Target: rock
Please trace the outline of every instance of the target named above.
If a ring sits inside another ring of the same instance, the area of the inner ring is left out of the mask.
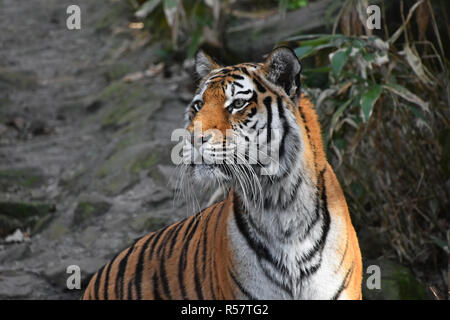
[[[37,168],[29,167],[25,167],[23,168],[12,168],[0,170],[0,190],[6,191],[13,188],[25,188],[29,189],[38,187],[44,184],[46,180],[44,175],[41,169]]]
[[[36,87],[37,83],[37,78],[33,73],[24,71],[13,71],[0,67],[0,89],[9,87],[12,88],[24,90],[28,89],[32,89]]]
[[[25,128],[27,124],[26,120],[24,118],[20,117],[14,117],[7,121],[7,123],[8,125],[18,130],[19,131],[23,131]]]
[[[51,240],[57,240],[67,233],[68,232],[68,228],[58,220],[52,223],[43,233],[44,234]]]
[[[104,75],[107,81],[114,81],[123,77],[128,73],[130,72],[130,66],[126,64],[122,63],[115,63],[110,65],[104,73]]]
[[[40,120],[35,120],[31,122],[30,127],[29,129],[32,134],[36,136],[39,135],[48,134],[52,131],[51,130],[44,121]]]
[[[86,106],[85,110],[89,113],[94,113],[98,111],[102,106],[103,105],[101,101],[99,100],[95,100],[90,103],[90,104]]]
[[[371,275],[364,272],[363,286],[363,299],[372,300],[419,300],[428,299],[427,293],[425,288],[414,276],[410,269],[396,262],[383,258],[384,259],[370,260],[363,265],[366,270],[368,266],[373,265],[379,266],[381,273],[381,289],[367,289],[367,279]]]
[[[10,299],[29,298],[33,290],[32,285],[36,283],[36,277],[29,274],[25,274],[13,271],[3,271],[0,276],[0,298],[6,299]]]
[[[73,226],[85,225],[88,221],[94,217],[102,215],[110,209],[111,205],[104,201],[90,202],[92,201],[82,201],[78,203],[78,204],[75,210],[73,220]]]
[[[21,244],[16,244],[6,245],[4,249],[0,251],[0,264],[6,263],[7,262],[20,260],[26,257],[31,253],[30,248],[30,244],[28,243],[19,243]]]
[[[92,244],[96,241],[99,236],[100,232],[100,228],[97,226],[87,226],[82,232],[78,238],[78,241],[83,247],[88,248],[92,247]]]
[[[55,206],[52,204],[35,203],[13,202],[0,202],[0,236],[3,237],[10,234],[17,229],[21,229],[32,228],[41,217],[54,215],[55,210]]]
[[[151,216],[151,214],[141,214],[132,220],[130,224],[133,230],[137,232],[144,232],[142,231],[150,232],[155,231],[168,225],[169,223],[168,219],[166,219],[158,217]]]
[[[8,127],[0,123],[0,135],[1,135],[7,131],[8,129]]]
[[[16,229],[16,231],[12,234],[8,235],[5,239],[5,242],[8,243],[17,243],[26,242],[30,241],[29,235],[27,233],[23,233],[20,229]]]

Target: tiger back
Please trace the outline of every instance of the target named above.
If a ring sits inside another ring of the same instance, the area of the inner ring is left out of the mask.
[[[274,50],[262,64],[245,63],[223,68],[201,50],[196,56],[196,70],[201,79],[198,89],[186,113],[189,138],[185,143],[183,168],[191,175],[193,180],[217,182],[228,187],[229,191],[225,199],[188,218],[142,237],[107,263],[92,277],[82,299],[361,299],[362,261],[357,237],[351,221],[344,195],[335,175],[325,156],[318,119],[311,102],[301,92],[300,76],[301,64],[289,48],[281,47]],[[200,157],[204,162],[191,161]]]

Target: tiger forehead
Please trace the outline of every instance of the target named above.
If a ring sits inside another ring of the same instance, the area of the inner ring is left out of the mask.
[[[254,74],[258,72],[261,66],[261,65],[250,63],[245,63],[232,66],[224,67],[213,71],[211,76],[205,80],[199,88],[197,95],[200,98],[206,99],[206,97],[223,98],[226,100],[230,99],[236,94],[254,89]]]

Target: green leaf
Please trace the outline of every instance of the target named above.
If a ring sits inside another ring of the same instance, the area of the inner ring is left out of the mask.
[[[334,128],[338,120],[341,115],[345,110],[351,103],[354,100],[352,99],[349,100],[340,106],[337,110],[333,115],[331,121],[330,128]]]
[[[408,104],[409,105],[407,105],[409,109],[410,109],[413,114],[413,115],[422,120],[425,121],[424,115],[421,111],[421,110],[413,106]]]
[[[153,12],[156,7],[160,4],[161,0],[149,0],[143,4],[136,13],[135,12],[136,17],[143,18],[147,16]]]
[[[299,59],[306,57],[308,55],[314,51],[314,48],[311,46],[301,46],[303,47],[296,48],[294,51]]]
[[[361,106],[363,113],[364,117],[364,121],[366,121],[369,119],[373,109],[373,107],[375,103],[378,99],[382,91],[382,87],[379,85],[375,85],[368,88],[368,89],[363,95],[361,99]]]
[[[364,52],[362,55],[365,61],[370,62],[374,61],[376,57],[377,56],[373,53]]]
[[[397,84],[391,84],[393,83],[384,85],[382,86],[387,89],[393,93],[401,97],[406,100],[416,104],[420,106],[424,112],[429,112],[428,103],[425,102],[416,95],[411,92],[402,86]]]
[[[168,9],[171,9],[177,7],[177,0],[164,0],[164,7]]]
[[[342,69],[348,58],[350,51],[351,53],[351,48],[347,48],[349,49],[341,49],[335,52],[333,55],[331,59],[332,68],[333,72],[335,75],[339,75]]]
[[[303,41],[307,40],[312,41],[318,41],[321,43],[327,42],[331,40],[337,39],[348,38],[340,34],[336,34],[332,35],[328,34],[311,34],[307,35],[300,35],[291,37],[286,39],[285,41]]]
[[[435,243],[437,245],[442,249],[448,254],[450,254],[450,249],[449,244],[445,241],[434,236],[431,236],[431,237]]]

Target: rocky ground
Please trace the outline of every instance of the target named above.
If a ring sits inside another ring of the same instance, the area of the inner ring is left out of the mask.
[[[82,30],[70,31],[66,28],[66,8],[72,2],[56,0],[36,0],[24,3],[11,0],[0,0],[0,236],[3,240],[0,245],[0,298],[78,298],[81,292],[66,290],[66,267],[73,264],[80,266],[83,283],[111,256],[143,234],[186,216],[188,212],[183,201],[173,202],[176,174],[170,156],[171,146],[170,135],[173,129],[182,127],[186,99],[190,99],[190,77],[181,67],[163,68],[154,66],[157,48],[146,46],[147,39],[127,29],[127,12],[119,5],[112,6],[108,1],[78,1],[82,15]],[[139,72],[149,69],[146,76],[139,80]],[[125,75],[131,75],[131,82],[122,81]]]
[[[81,290],[68,290],[66,285],[68,265],[77,265],[81,268],[82,288],[95,271],[116,253],[140,236],[192,213],[183,200],[173,201],[178,176],[170,156],[171,148],[175,143],[170,141],[171,131],[183,126],[184,109],[192,94],[192,76],[182,67],[176,64],[162,67],[158,60],[158,45],[149,45],[149,34],[127,29],[129,10],[121,2],[78,0],[82,16],[82,30],[70,31],[66,28],[66,9],[72,2],[61,0],[38,0],[28,1],[0,0],[0,299],[78,299],[81,294]],[[413,297],[423,297],[423,291],[411,276],[410,271],[384,261],[395,276],[388,275],[384,284],[393,283],[383,296],[378,292],[367,292],[367,296],[378,298],[400,298],[401,290],[414,291]],[[209,200],[209,193],[198,195],[202,206]]]

